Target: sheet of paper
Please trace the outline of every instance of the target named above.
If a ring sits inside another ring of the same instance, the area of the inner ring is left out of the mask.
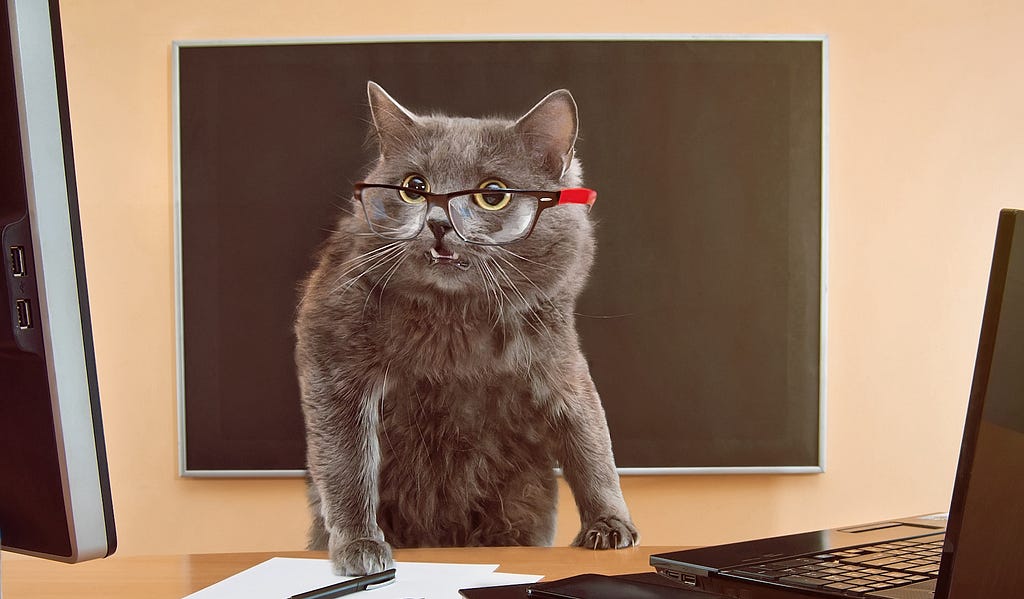
[[[286,599],[293,595],[333,584],[349,578],[334,576],[329,560],[296,558],[273,558],[190,595],[184,599]],[[425,563],[415,562],[398,562],[395,583],[370,591],[365,591],[353,596],[357,599],[460,599],[459,588],[531,583],[540,580],[541,576],[499,573],[494,572],[498,565]]]

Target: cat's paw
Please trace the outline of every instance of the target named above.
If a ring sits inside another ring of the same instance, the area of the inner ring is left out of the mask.
[[[587,526],[583,527],[572,543],[572,546],[583,547],[596,550],[605,549],[618,549],[635,546],[639,539],[639,534],[632,522],[628,518],[624,519],[615,516],[601,516]]]
[[[392,568],[394,564],[390,545],[384,542],[369,538],[356,539],[337,547],[332,543],[330,554],[335,574],[342,576],[358,576],[380,572]]]

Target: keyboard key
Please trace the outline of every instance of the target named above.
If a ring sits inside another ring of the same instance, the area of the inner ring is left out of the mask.
[[[846,563],[850,563],[859,564],[868,563],[889,557],[884,554],[876,553],[868,553],[857,556],[841,560]]]
[[[831,562],[820,562],[816,563],[813,563],[797,567],[794,569],[810,572],[820,572],[831,567]]]
[[[740,577],[766,581],[774,581],[778,579],[778,576],[773,573],[757,569],[736,569],[724,571],[724,573]]]
[[[818,560],[811,558],[798,558],[796,559],[788,560],[780,562],[773,562],[768,564],[773,570],[776,569],[795,568],[810,565],[815,565],[819,563]]]
[[[933,564],[931,565],[919,566],[917,567],[907,569],[908,572],[928,574],[937,574],[939,568],[939,564]]]
[[[885,557],[881,557],[871,560],[860,562],[865,565],[878,567],[885,566],[891,566],[891,565],[903,563],[906,560],[902,557],[889,556]]]
[[[786,584],[814,588],[819,588],[824,586],[824,582],[820,580],[803,576],[787,576],[778,579],[778,582]]]
[[[856,586],[866,586],[872,583],[873,581],[868,580],[861,578],[851,578],[845,582],[847,582]]]

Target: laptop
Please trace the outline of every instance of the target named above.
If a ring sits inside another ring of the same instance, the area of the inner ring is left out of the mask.
[[[707,591],[745,599],[775,599],[809,597],[864,597],[894,599],[1004,599],[1024,597],[1024,211],[1007,209],[1000,212],[975,369],[950,509],[947,513],[895,519],[867,524],[652,555],[649,562],[664,576]]]

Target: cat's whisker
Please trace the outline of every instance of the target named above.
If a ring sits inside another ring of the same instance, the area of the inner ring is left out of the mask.
[[[388,284],[392,278],[397,272],[399,268],[410,255],[411,254],[406,253],[400,256],[393,266],[386,272],[382,278],[382,282],[379,295],[378,296],[378,311],[382,307],[384,292]],[[368,293],[368,300],[370,296]],[[365,311],[365,304],[364,306],[364,313]]]
[[[544,268],[554,270],[555,267],[527,258],[516,253],[510,250],[504,246],[499,245],[494,247],[519,259]]]
[[[392,268],[396,265],[401,263],[407,258],[409,254],[403,251],[401,251],[388,253],[387,257],[382,258],[382,264],[395,263],[390,267],[388,268],[381,277],[369,290],[371,292],[376,288],[378,284],[385,285],[381,282],[391,274],[392,274]]]
[[[559,307],[555,303],[553,299],[525,273],[513,263],[502,256],[497,257],[513,269],[531,285],[532,285],[543,298],[550,311],[554,313],[563,323],[566,321],[565,315]]]
[[[523,322],[525,323],[537,333],[544,334],[533,322],[530,317],[532,315],[534,320],[536,320],[543,325],[535,311],[526,298],[515,284],[498,264],[494,264],[508,284],[511,291],[522,301],[525,311],[520,311],[519,314]]]
[[[343,296],[354,287],[358,284],[361,279],[368,274],[382,265],[383,261],[381,261],[370,266],[357,276],[350,279],[336,288],[333,293]]]
[[[529,312],[529,315],[522,313],[522,318],[533,330],[539,334],[546,333],[551,336],[551,331],[540,317],[532,305],[516,284],[503,268],[495,261],[494,265],[498,270],[509,285],[511,289],[521,300],[525,309]],[[545,331],[541,331],[531,320],[530,315],[542,326],[544,327]]]
[[[526,311],[513,310],[513,314],[517,316],[539,335],[545,334],[531,320],[530,315],[543,325],[544,323],[540,319],[516,284],[496,261],[490,260],[492,264],[507,282],[512,292],[516,294],[522,301]],[[533,354],[533,347],[531,343],[524,343],[520,345],[520,351],[525,351],[525,356],[519,355],[518,368],[529,376],[534,363]],[[510,307],[514,307],[515,303],[511,297],[504,293],[504,289],[497,280],[495,275],[495,282],[510,305]],[[505,331],[503,323],[503,332]]]
[[[393,277],[397,272],[398,268],[408,259],[411,254],[405,253],[398,261],[388,275],[382,286],[381,291],[381,298],[383,295],[384,289]]]
[[[502,256],[497,256],[504,262],[518,273],[537,290],[538,293],[543,296],[549,309],[563,324],[567,322],[566,314],[558,306],[551,297],[524,272],[513,263]]]
[[[377,256],[390,251],[405,242],[395,241],[358,255],[338,265],[342,266],[351,265],[336,276],[336,279],[341,279],[351,272],[363,265],[371,261]]]
[[[485,259],[479,262],[481,277],[484,282],[485,287],[489,293],[494,299],[494,303],[496,318],[492,326],[492,330],[496,327],[501,317],[501,300],[496,291],[492,280],[493,276],[487,264],[487,260]]]
[[[354,208],[350,208],[340,204],[334,204],[333,207],[339,212],[352,216],[356,216],[356,211]]]
[[[492,270],[491,272],[492,276],[496,288],[503,298],[507,301],[510,307],[515,305],[512,299],[505,291],[497,277]],[[490,260],[490,264],[497,270],[501,272],[505,279],[507,280],[507,276],[501,269],[497,262]]]
[[[496,302],[497,298],[497,294],[493,290],[484,272],[483,262],[478,262],[479,266],[478,271],[480,273],[482,284],[483,282],[482,288],[486,291],[485,295],[487,296],[488,304],[489,309],[496,313],[497,313],[497,306]],[[497,322],[496,320],[493,326],[496,326]]]
[[[483,288],[489,292],[487,295],[487,303],[493,306],[497,314],[501,312],[501,298],[497,297],[499,292],[495,291],[494,284],[488,279],[487,275],[490,274],[486,261],[480,262],[480,277],[483,281]],[[498,327],[498,320],[495,320],[495,326]],[[494,297],[494,302],[490,301]],[[491,330],[495,330],[493,326]]]
[[[388,253],[376,256],[375,259],[364,263],[370,263],[370,265],[361,272],[358,276],[351,278],[344,282],[337,285],[331,292],[336,293],[340,292],[345,293],[355,285],[366,275],[386,263],[398,253],[402,252],[404,248],[392,248]],[[357,266],[345,272],[350,272],[359,266]]]
[[[505,299],[511,306],[512,302],[503,289],[495,274],[488,263],[496,265],[491,259],[483,263],[486,267],[486,271],[490,278],[492,286],[498,296],[498,306],[499,310],[498,319],[495,324],[501,321],[503,331],[505,331],[505,324],[504,309]]]
[[[404,241],[392,241],[356,256],[340,264],[339,266],[343,266],[360,262],[377,255],[389,252],[396,249],[401,249],[408,242]]]
[[[490,290],[488,286],[486,277],[483,272],[483,266],[478,267],[477,271],[480,275],[481,280],[483,284],[483,288],[488,291]],[[488,305],[491,306],[494,304],[491,301],[493,293],[487,293]],[[477,263],[480,264],[480,262]]]
[[[549,302],[553,301],[549,295],[540,287],[525,273],[517,266],[512,262],[503,256],[499,255],[496,257],[513,269],[536,289],[538,293],[544,297]]]
[[[349,273],[376,259],[403,249],[404,242],[396,241],[356,256],[342,263],[341,266],[348,265],[348,268],[339,273],[337,278],[342,278]]]
[[[401,252],[397,254],[393,253],[389,254],[387,258],[383,259],[383,264],[394,262],[370,288],[367,292],[362,311],[362,315],[365,319],[366,313],[366,309],[375,289],[380,285],[381,287],[380,297],[382,302],[383,291],[387,281],[394,271],[409,255]]]

